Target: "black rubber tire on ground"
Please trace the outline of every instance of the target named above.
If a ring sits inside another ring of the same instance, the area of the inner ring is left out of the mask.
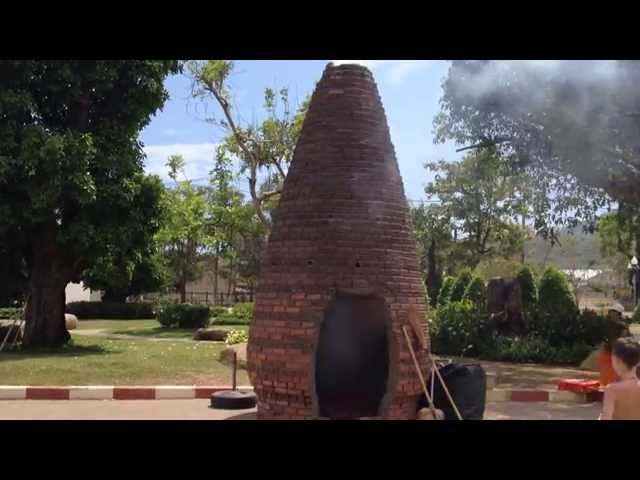
[[[249,409],[256,406],[256,396],[254,392],[250,391],[238,391],[228,390],[213,393],[210,397],[210,408],[231,410],[244,409]]]

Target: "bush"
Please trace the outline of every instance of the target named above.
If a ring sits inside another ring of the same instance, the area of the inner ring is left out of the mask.
[[[154,304],[149,302],[123,303],[100,302],[81,301],[77,302],[71,302],[66,305],[65,312],[74,315],[80,319],[152,319],[156,316]]]
[[[566,277],[563,273],[550,266],[545,271],[540,281],[538,313],[535,324],[535,332],[554,345],[567,345],[580,340],[580,326],[578,318],[579,312]]]
[[[610,334],[612,325],[605,315],[599,313],[591,310],[585,310],[579,314],[578,320],[580,341],[589,345],[595,346],[607,341]]]
[[[218,310],[219,313],[214,315],[213,323],[217,325],[247,325],[250,323],[253,313],[254,303],[238,303],[233,306],[230,313],[225,307],[216,307],[224,310]]]
[[[450,300],[452,302],[457,302],[462,300],[466,289],[472,280],[472,275],[469,269],[464,269],[460,274],[455,282],[451,291]]]
[[[638,305],[635,309],[633,315],[631,319],[631,323],[633,323],[640,324],[640,305]]]
[[[537,306],[538,300],[538,291],[533,273],[529,266],[523,266],[516,276],[519,282],[521,291],[521,297],[525,311],[530,312]]]
[[[446,305],[450,300],[451,292],[453,288],[455,282],[455,278],[448,276],[444,280],[438,296],[438,305]]]
[[[158,309],[157,321],[163,326],[169,328],[175,327],[189,329],[206,328],[209,324],[210,310],[208,305],[194,305],[186,303],[182,304],[173,304],[161,305]]]
[[[475,277],[467,287],[465,291],[463,299],[471,302],[480,308],[484,309],[486,302],[486,288],[483,280],[479,277]]]
[[[568,364],[575,365],[579,364],[592,352],[592,347],[584,343],[579,342],[572,345],[557,347],[553,346],[546,340],[540,337],[533,336],[531,337],[496,337],[491,351],[481,357],[496,361],[505,361],[519,363],[540,363],[566,365]]]
[[[248,342],[248,335],[246,331],[242,330],[230,330],[227,334],[225,341],[226,345],[230,345]]]
[[[18,308],[11,307],[7,307],[5,308],[0,308],[0,319],[17,319],[21,318],[22,313],[22,309]]]
[[[229,310],[228,308],[223,306],[218,305],[217,306],[213,306],[210,310],[211,316],[215,318],[220,316],[224,316],[229,314]]]
[[[253,303],[238,303],[233,306],[232,311],[232,315],[239,320],[239,323],[244,324],[249,324],[251,320],[253,315],[254,305]]]
[[[484,326],[486,321],[485,317],[472,302],[465,300],[458,302],[451,302],[438,308],[430,325],[433,353],[455,355],[476,354],[484,350]]]

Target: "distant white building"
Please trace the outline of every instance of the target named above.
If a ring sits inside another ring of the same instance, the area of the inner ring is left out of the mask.
[[[585,282],[593,278],[602,273],[602,270],[590,269],[575,269],[573,270],[563,270],[563,274],[564,273],[578,280]]]
[[[65,291],[66,299],[66,303],[81,301],[101,301],[102,297],[102,292],[98,291],[93,291],[85,287],[82,282],[78,283],[69,283],[66,287]]]

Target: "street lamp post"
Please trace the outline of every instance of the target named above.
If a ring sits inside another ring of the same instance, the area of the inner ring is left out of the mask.
[[[630,276],[630,282],[632,289],[632,293],[634,305],[635,306],[637,305],[640,298],[640,293],[639,289],[640,283],[640,268],[639,264],[638,259],[634,256],[628,264],[628,268]]]

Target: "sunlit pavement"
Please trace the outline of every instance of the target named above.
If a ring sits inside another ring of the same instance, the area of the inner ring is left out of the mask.
[[[255,409],[247,410],[216,410],[208,408],[208,400],[204,399],[194,400],[116,400],[67,400],[56,401],[36,400],[0,400],[0,420],[248,420],[255,419]],[[596,420],[602,404],[564,404],[548,402],[493,402],[486,405],[485,420]]]
[[[55,400],[0,400],[0,420],[154,420],[219,420],[251,418],[256,410],[217,410],[209,408],[209,399],[195,399],[193,400]]]
[[[602,403],[570,404],[552,402],[494,402],[486,404],[485,416],[485,420],[596,420],[601,412]]]

